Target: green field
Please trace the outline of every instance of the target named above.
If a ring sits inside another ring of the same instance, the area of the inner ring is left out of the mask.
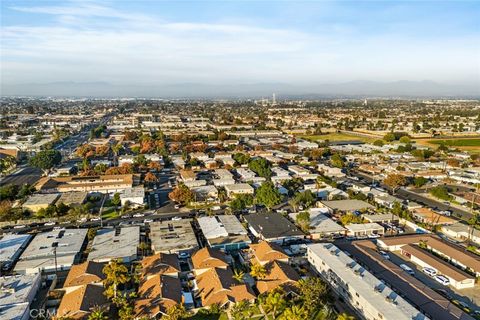
[[[301,138],[306,139],[312,141],[325,140],[334,141],[355,140],[361,141],[366,143],[370,143],[378,139],[367,137],[343,133],[328,133],[330,134],[318,135],[304,135],[300,136]],[[382,138],[377,138],[380,139]]]
[[[441,139],[429,140],[428,143],[439,145],[444,145],[454,147],[480,147],[480,138],[467,138],[465,139]]]

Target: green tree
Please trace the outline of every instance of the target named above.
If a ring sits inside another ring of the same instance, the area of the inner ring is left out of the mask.
[[[387,134],[383,137],[383,141],[384,140],[388,142],[391,142],[395,140],[395,135],[393,133],[389,133]]]
[[[284,320],[304,320],[308,318],[308,311],[302,306],[297,305],[293,305],[287,308],[286,308],[282,315],[281,315],[279,319]]]
[[[443,186],[437,186],[432,188],[431,188],[429,192],[431,195],[437,198],[442,200],[449,201],[453,200],[453,197],[450,195],[448,190],[447,187]]]
[[[283,292],[277,291],[279,290],[274,290],[269,293],[265,300],[264,306],[264,310],[272,315],[273,319],[276,319],[277,315],[282,312],[282,311],[286,306],[286,301],[282,293]]]
[[[98,306],[95,306],[88,317],[88,320],[108,320],[108,316],[106,314],[106,309]]]
[[[167,312],[166,319],[171,320],[178,320],[185,319],[188,315],[188,313],[185,308],[182,304],[177,304],[167,310]]]
[[[130,276],[129,276],[127,267],[120,262],[116,260],[112,260],[109,264],[105,265],[102,271],[106,277],[104,284],[106,288],[105,295],[112,300],[117,298],[118,294],[118,286],[126,283],[130,280]]]
[[[302,211],[304,212],[300,212],[296,217],[296,221],[297,223],[304,232],[308,233],[310,228],[310,215],[308,211]]]
[[[253,205],[254,199],[252,195],[246,194],[240,194],[235,196],[235,199],[232,200],[229,204],[229,205],[232,210],[237,212],[242,210]]]
[[[234,272],[233,276],[234,280],[235,280],[239,283],[243,283],[244,281],[245,272],[239,269],[235,269]]]
[[[301,297],[303,306],[308,313],[311,314],[324,305],[331,299],[329,292],[328,285],[323,281],[319,278],[315,277],[307,277],[309,278],[302,279],[297,283],[297,287],[299,291],[299,296]]]
[[[268,181],[262,184],[257,190],[256,195],[257,202],[265,206],[269,210],[274,206],[280,203],[281,201],[281,196],[279,192],[272,182]]]
[[[251,267],[250,275],[255,278],[260,279],[264,278],[266,276],[267,272],[266,268],[263,265],[255,263],[256,264],[252,264]]]
[[[423,177],[415,177],[413,183],[416,187],[421,187],[428,183],[429,180]]]
[[[272,174],[271,170],[271,166],[269,162],[266,159],[262,158],[254,158],[256,159],[252,159],[249,163],[249,168],[256,173],[261,177],[268,178],[270,178]]]
[[[338,154],[333,154],[335,155],[332,155],[330,160],[331,160],[332,165],[339,168],[343,168],[345,165],[343,158]]]
[[[347,314],[348,313],[342,313],[337,316],[337,320],[355,320],[355,317]]]
[[[120,195],[119,193],[115,193],[111,200],[111,203],[115,206],[119,206],[121,203]]]
[[[385,141],[378,139],[380,140],[375,140],[373,144],[376,146],[382,147],[385,143],[383,142]]]
[[[406,136],[402,136],[399,140],[399,142],[407,144],[411,143],[411,139],[408,136],[404,135]]]
[[[34,156],[30,158],[29,163],[31,166],[39,168],[43,170],[45,174],[48,174],[51,168],[52,168],[60,163],[62,158],[60,152],[56,150],[42,150],[44,151],[37,152]]]
[[[246,153],[238,152],[233,155],[233,159],[240,165],[247,164],[250,160],[250,155],[249,155]]]

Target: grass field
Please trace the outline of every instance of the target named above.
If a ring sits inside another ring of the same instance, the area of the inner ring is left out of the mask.
[[[416,142],[417,144],[435,148],[439,147],[438,146],[443,144],[449,147],[455,148],[475,154],[480,154],[480,138],[453,138],[451,139],[428,139],[430,140],[422,139],[417,139]]]
[[[432,144],[436,144],[439,145],[443,144],[447,146],[456,147],[479,147],[480,149],[480,138],[470,138],[468,139],[443,139],[429,140],[428,142]]]
[[[357,140],[368,143],[374,142],[374,141],[378,139],[374,138],[366,137],[343,133],[328,133],[330,134],[320,135],[304,135],[299,137],[312,141],[325,140],[334,141],[353,140]],[[382,138],[377,138],[380,139]]]

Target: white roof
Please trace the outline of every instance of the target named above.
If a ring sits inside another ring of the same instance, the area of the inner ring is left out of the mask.
[[[54,257],[54,249],[56,244],[56,249],[57,257],[62,256],[76,255],[81,249],[88,231],[88,229],[65,229],[63,230],[55,230],[48,232],[37,234],[23,253],[20,258],[22,260],[28,260],[32,259]]]
[[[40,274],[32,274],[30,275],[19,275],[4,277],[0,277],[0,307],[7,305],[14,304],[20,304],[26,302],[30,303],[29,299],[32,297],[31,290],[38,290],[38,284],[40,280]],[[0,318],[4,319],[6,318],[1,317],[1,312],[0,314]]]
[[[27,234],[26,235],[6,234],[0,240],[0,262],[5,261],[11,261],[20,249],[29,241],[32,236]]]
[[[410,320],[424,320],[428,318],[411,305],[394,291],[335,246],[335,245],[328,243],[308,244],[309,254],[313,254],[322,261],[341,279],[348,284],[348,287],[352,289],[383,316],[383,319]]]
[[[348,230],[355,232],[363,231],[376,230],[384,230],[384,227],[380,225],[377,223],[369,223],[361,224],[363,223],[360,223],[356,224],[349,224],[345,226]]]

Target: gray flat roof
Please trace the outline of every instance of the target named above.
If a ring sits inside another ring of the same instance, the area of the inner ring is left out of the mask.
[[[28,235],[5,234],[0,240],[0,262],[7,261],[12,261],[21,249],[24,248],[32,236],[27,234]]]
[[[0,277],[0,306],[3,306],[13,304],[20,304],[26,302],[30,303],[31,295],[32,290],[38,290],[38,285],[40,281],[40,274],[36,274],[32,275],[19,275],[4,277]],[[9,319],[7,318],[0,317],[3,319]]]
[[[166,221],[150,223],[150,237],[154,251],[157,252],[168,252],[168,253],[194,249],[198,247],[198,243],[193,229],[191,223],[192,219],[184,219],[177,221]]]
[[[55,230],[48,232],[37,234],[20,257],[21,260],[26,260],[40,258],[54,257],[54,243],[57,243],[56,251],[58,256],[76,255],[81,249],[88,231],[87,229],[66,229],[64,230]]]
[[[138,247],[140,240],[140,226],[132,226],[130,227],[99,229],[93,241],[91,250],[88,256],[88,260],[99,261],[105,261],[118,258],[131,257],[136,256]]]
[[[54,203],[55,201],[59,196],[59,195],[60,194],[57,193],[53,194],[34,194],[29,197],[24,203],[23,205],[25,206],[34,205],[48,205]]]
[[[389,287],[339,249],[333,244],[321,243],[317,244],[308,245],[309,253],[315,255],[328,266],[330,270],[336,274],[341,279],[348,284],[348,287],[357,293],[379,313],[386,319],[408,320],[417,319],[429,319]],[[388,301],[389,298],[393,303]]]
[[[67,193],[62,193],[60,197],[57,202],[60,203],[64,203],[65,205],[78,204],[82,204],[85,200],[87,197],[88,193],[86,192],[65,192]]]

